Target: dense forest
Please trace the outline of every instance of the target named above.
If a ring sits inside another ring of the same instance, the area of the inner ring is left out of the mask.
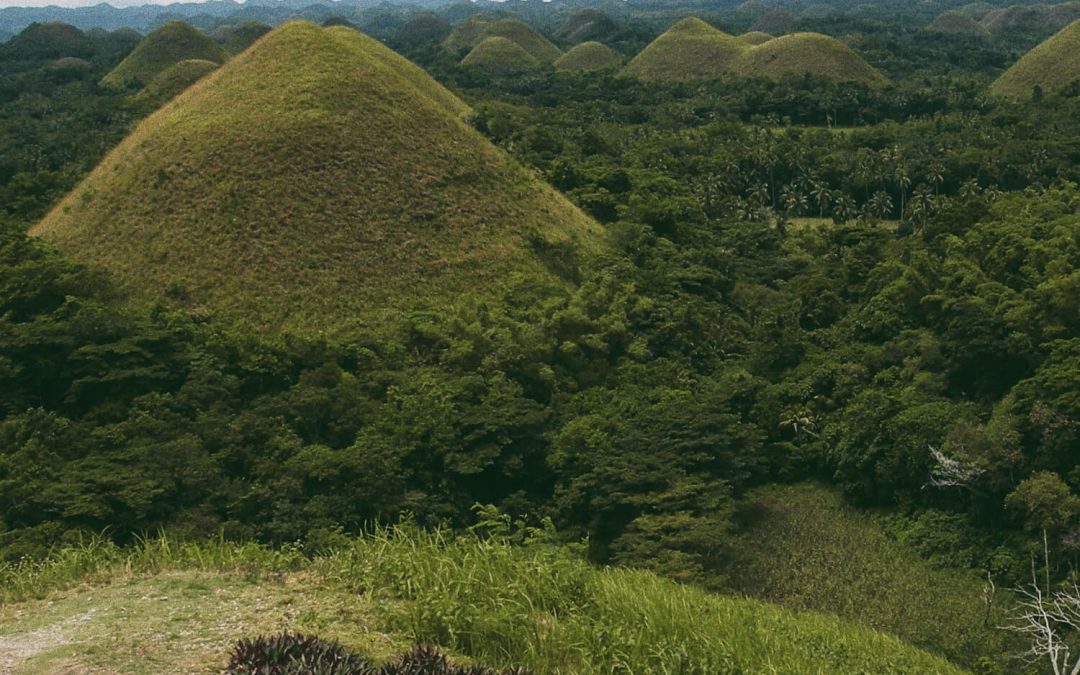
[[[589,562],[642,568],[717,592],[754,592],[741,569],[755,554],[753,498],[778,485],[812,484],[843,495],[843,507],[867,516],[928,567],[1015,589],[1038,577],[1072,583],[1080,550],[1080,94],[1078,84],[1008,100],[988,94],[989,83],[1045,35],[1027,25],[991,38],[940,39],[927,31],[922,6],[894,3],[789,22],[787,28],[845,36],[890,82],[879,86],[807,75],[648,84],[607,70],[568,72],[548,68],[503,76],[463,66],[436,41],[401,30],[410,14],[382,17],[382,38],[472,105],[468,123],[603,225],[613,245],[599,257],[547,251],[566,287],[519,276],[503,298],[403,312],[395,323],[342,336],[255,333],[168,305],[131,305],[109,275],[67,257],[27,231],[157,104],[98,83],[138,41],[124,31],[80,33],[79,53],[20,50],[17,36],[0,48],[0,556],[11,564],[99,533],[123,546],[162,530],[184,540],[214,536],[326,552],[356,534],[403,517],[427,527],[473,525],[480,504],[535,523],[550,519],[562,542],[584,542]],[[1019,672],[1003,637],[927,645],[978,672]],[[628,9],[611,44],[629,59],[669,23]],[[718,8],[711,18],[736,33],[753,22],[738,9]]]

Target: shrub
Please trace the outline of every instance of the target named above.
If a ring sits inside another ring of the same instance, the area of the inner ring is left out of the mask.
[[[279,635],[242,639],[237,642],[226,670],[229,675],[376,675],[377,671],[368,660],[346,650],[335,641],[327,642],[317,637],[285,632]]]

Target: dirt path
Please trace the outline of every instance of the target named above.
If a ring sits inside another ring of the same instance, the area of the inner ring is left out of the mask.
[[[92,620],[94,611],[92,610],[82,615],[70,617],[46,627],[31,631],[5,636],[0,636],[0,674],[13,673],[16,667],[22,663],[45,651],[69,643],[70,639],[65,633],[65,628],[77,624]]]

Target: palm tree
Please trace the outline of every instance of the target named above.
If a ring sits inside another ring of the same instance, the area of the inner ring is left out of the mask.
[[[868,205],[869,212],[878,219],[882,220],[887,218],[891,213],[893,206],[892,200],[888,193],[882,190],[875,193]]]
[[[900,217],[902,221],[905,217],[906,203],[906,193],[912,182],[907,170],[905,167],[901,166],[896,169],[895,175],[895,179],[900,195]]]
[[[825,183],[821,181],[817,181],[812,184],[810,192],[812,197],[819,208],[819,218],[824,218],[824,212],[829,206],[832,200],[832,194]]]
[[[833,211],[834,219],[842,223],[850,222],[858,213],[856,204],[854,199],[845,193],[838,191],[833,196],[833,201],[835,205]]]

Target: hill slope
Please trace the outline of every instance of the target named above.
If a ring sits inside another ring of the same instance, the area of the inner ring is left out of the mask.
[[[93,42],[79,29],[68,24],[57,22],[33,23],[0,46],[0,60],[27,61],[51,60],[67,57],[88,58],[94,53]]]
[[[578,71],[597,70],[618,67],[621,63],[621,58],[612,49],[601,43],[589,41],[581,43],[572,48],[554,63],[557,70]]]
[[[139,104],[156,107],[166,102],[193,84],[200,79],[218,68],[219,64],[212,61],[196,59],[190,59],[181,61],[167,68],[153,78],[150,83],[134,98]]]
[[[507,38],[496,36],[489,36],[476,45],[461,61],[462,65],[479,69],[492,74],[507,75],[519,73],[538,68],[541,63],[517,43]]]
[[[948,35],[963,35],[986,38],[990,36],[989,30],[970,16],[955,10],[949,10],[940,15],[926,28],[930,32]]]
[[[1039,85],[1046,93],[1060,89],[1080,78],[1080,19],[1065,28],[1027,53],[1015,64],[1003,73],[991,86],[991,93],[998,96],[1021,98],[1031,97],[1034,88]]]
[[[151,33],[122,61],[102,79],[101,84],[107,87],[121,88],[133,85],[146,85],[157,75],[170,66],[183,60],[207,60],[222,64],[227,58],[226,52],[207,35],[181,21],[170,21]]]
[[[457,53],[475,48],[488,37],[500,37],[514,42],[540,63],[550,64],[560,57],[562,53],[554,44],[527,24],[517,19],[506,19],[496,20],[483,15],[476,15],[454,27],[443,43],[445,48]]]
[[[167,303],[198,309],[264,330],[342,330],[363,325],[382,325],[388,317],[421,305],[443,305],[502,294],[517,274],[536,283],[562,283],[544,261],[559,255],[561,266],[578,254],[600,248],[600,227],[461,121],[467,106],[416,67],[375,40],[343,27],[326,29],[297,21],[277,29],[146,119],[66,198],[32,230],[77,259],[107,269],[134,301]]]
[[[503,542],[420,532],[409,529],[356,541],[335,553],[310,560],[299,554],[217,542],[199,546],[151,542],[127,552],[102,545],[59,551],[45,565],[0,569],[4,599],[53,590],[48,600],[0,604],[0,640],[14,672],[217,672],[224,665],[229,644],[239,638],[289,629],[320,634],[374,658],[382,658],[415,640],[436,642],[455,652],[494,665],[518,665],[543,675],[622,673],[961,673],[948,663],[890,637],[825,615],[792,612],[765,603],[716,596],[636,571],[594,569],[565,552],[545,546],[518,547]],[[76,590],[58,593],[55,586],[77,584]]]

